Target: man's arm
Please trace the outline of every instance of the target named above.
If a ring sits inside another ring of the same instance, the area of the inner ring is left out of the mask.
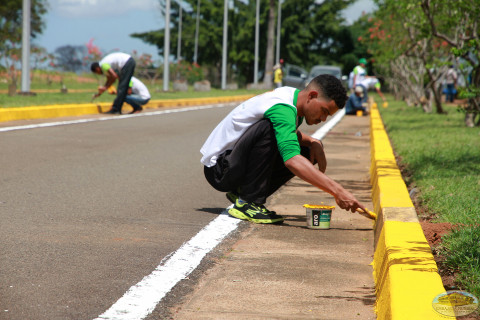
[[[318,170],[304,157],[300,155],[296,155],[285,162],[285,165],[290,171],[303,180],[319,188],[335,197],[336,202],[340,208],[354,212],[359,208],[366,210],[364,206],[348,191],[346,190],[339,184]]]
[[[109,88],[118,78],[118,76],[115,71],[111,68],[106,72],[106,82],[104,86],[99,88],[99,94],[101,94]]]
[[[326,171],[327,163],[326,157],[324,151],[323,143],[319,140],[312,137],[298,130],[297,134],[300,146],[305,146],[310,147],[310,162],[313,164],[318,163],[319,170],[324,173]]]

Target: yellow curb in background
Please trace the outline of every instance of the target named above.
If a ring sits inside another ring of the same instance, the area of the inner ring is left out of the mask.
[[[445,316],[439,314],[433,309],[432,302],[437,295],[446,292],[445,290],[429,245],[425,237],[406,186],[396,163],[395,157],[377,107],[375,104],[371,109],[371,166],[372,200],[378,216],[375,227],[375,250],[373,264],[373,273],[376,291],[376,304],[375,309],[378,319],[386,320],[390,319],[425,320],[445,319]]]
[[[23,120],[42,119],[62,117],[77,116],[102,113],[108,111],[113,103],[106,103],[67,104],[25,107],[5,108],[0,108],[0,122]],[[198,105],[225,103],[243,101],[253,97],[253,95],[239,95],[237,96],[211,97],[205,98],[175,99],[153,100],[144,106],[145,109],[151,109],[171,107],[191,106]],[[129,104],[124,104],[122,112],[126,113],[132,110]]]

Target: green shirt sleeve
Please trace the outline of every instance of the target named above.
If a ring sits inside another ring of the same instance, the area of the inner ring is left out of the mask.
[[[284,162],[296,155],[300,155],[300,147],[297,135],[297,126],[296,122],[297,118],[297,112],[295,108],[289,105],[283,104],[277,104],[268,109],[263,116],[270,120],[273,125],[280,155],[281,155]]]
[[[107,63],[103,63],[101,66],[101,68],[103,72],[107,72],[111,67],[111,65]]]

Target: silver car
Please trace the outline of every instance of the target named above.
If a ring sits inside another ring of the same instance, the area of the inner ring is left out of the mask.
[[[312,68],[309,73],[307,78],[305,80],[303,86],[305,87],[309,84],[312,79],[321,74],[327,74],[332,75],[336,77],[340,80],[341,80],[344,85],[346,85],[347,78],[346,76],[342,76],[342,71],[340,67],[336,66],[321,65],[317,65],[313,67]]]
[[[302,89],[305,87],[304,84],[308,74],[306,70],[298,66],[289,64],[284,65],[282,84],[284,86],[288,86],[300,89]]]

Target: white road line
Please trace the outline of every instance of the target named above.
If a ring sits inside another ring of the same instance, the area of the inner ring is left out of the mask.
[[[183,245],[165,261],[164,261],[149,275],[133,286],[109,309],[94,320],[132,320],[142,319],[149,315],[164,296],[181,280],[188,276],[199,264],[206,254],[216,246],[231,232],[236,229],[241,220],[229,217],[225,212],[211,222],[195,236],[189,241]]]
[[[0,132],[6,132],[11,131],[31,129],[58,126],[84,123],[101,121],[118,120],[135,117],[140,117],[158,115],[172,113],[191,111],[198,110],[214,108],[219,108],[233,105],[230,103],[225,103],[223,104],[219,104],[199,106],[165,110],[159,111],[145,112],[129,115],[125,115],[107,116],[99,118],[89,119],[82,119],[66,121],[51,122],[35,124],[7,127],[0,128]]]
[[[312,137],[319,140],[323,139],[328,132],[333,129],[333,128],[345,115],[345,108],[341,108],[343,109],[338,110],[336,114],[327,122],[312,135]]]

